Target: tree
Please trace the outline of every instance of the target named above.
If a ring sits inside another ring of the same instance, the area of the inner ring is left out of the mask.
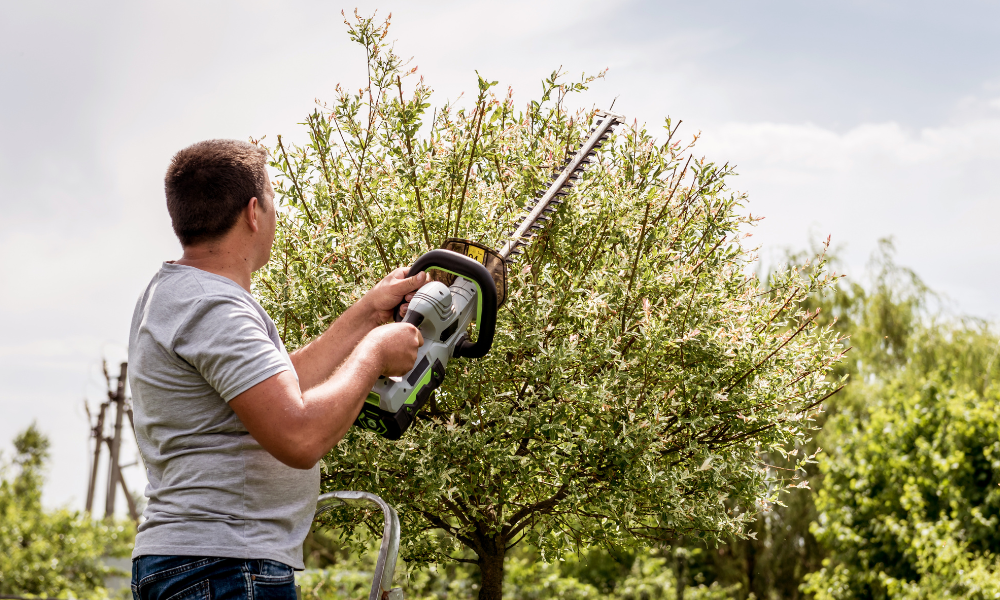
[[[828,451],[819,463],[822,479],[815,498],[819,515],[812,531],[830,552],[821,569],[807,577],[804,589],[820,600],[839,598],[994,598],[1000,591],[1000,541],[995,534],[1000,518],[1000,429],[995,418],[1000,405],[1000,393],[993,375],[1000,338],[982,322],[945,318],[930,309],[931,294],[915,274],[892,263],[891,246],[885,243],[878,261],[880,272],[872,292],[860,297],[857,340],[859,378],[845,390],[823,433]]]
[[[691,143],[679,143],[678,124],[667,118],[663,141],[636,123],[603,147],[575,190],[510,270],[508,292],[492,353],[482,360],[455,360],[440,391],[405,437],[395,443],[354,428],[323,462],[323,489],[362,489],[376,492],[397,508],[403,525],[402,555],[412,562],[461,561],[475,563],[481,571],[481,599],[501,598],[505,554],[523,540],[538,548],[543,558],[589,544],[659,543],[686,536],[710,541],[743,533],[758,511],[796,481],[794,473],[770,469],[759,457],[809,438],[811,421],[837,385],[826,377],[840,355],[833,330],[815,325],[817,313],[801,309],[803,299],[831,282],[820,266],[804,279],[790,270],[773,275],[769,290],[747,271],[755,256],[741,244],[741,230],[753,220],[739,213],[744,199],[726,187],[732,168],[694,157]],[[477,97],[469,108],[446,102],[428,117],[431,89],[420,79],[404,94],[404,78],[413,76],[386,41],[388,23],[358,17],[347,26],[368,57],[369,81],[356,93],[341,89],[332,105],[321,104],[305,121],[309,142],[291,146],[279,136],[272,152],[283,209],[271,262],[255,280],[255,290],[291,349],[309,340],[394,266],[407,264],[451,235],[498,246],[529,202],[586,134],[594,112],[568,110],[568,97],[585,90],[593,77],[570,84],[557,72],[544,82],[540,97],[517,111],[511,93],[496,98],[492,83],[479,76]],[[353,532],[356,515],[334,513],[331,521]]]
[[[108,593],[104,586],[105,577],[121,573],[102,564],[102,558],[109,556],[128,556],[134,538],[130,524],[91,521],[87,516],[67,509],[47,511],[40,506],[44,464],[48,456],[49,441],[33,424],[14,439],[16,454],[12,461],[0,463],[0,594],[30,594],[53,597],[69,594],[82,598],[108,598]]]

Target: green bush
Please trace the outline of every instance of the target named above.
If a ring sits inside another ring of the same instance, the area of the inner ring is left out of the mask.
[[[676,582],[671,565],[672,559],[655,550],[641,550],[626,556],[613,557],[603,550],[592,549],[579,556],[568,552],[561,561],[543,562],[537,552],[523,549],[509,554],[505,568],[504,598],[508,600],[652,600],[677,598]],[[408,600],[456,600],[477,598],[479,587],[477,570],[466,565],[435,566],[397,575],[397,585],[403,588]],[[341,566],[324,569],[311,569],[299,574],[297,580],[302,589],[304,600],[347,600],[365,596],[371,585],[371,567],[374,563],[374,553],[368,553],[358,563],[359,569],[348,569]],[[738,586],[723,587],[718,584],[686,586],[685,600],[721,600],[734,597]]]
[[[996,535],[1000,517],[1000,391],[994,377],[1000,340],[983,322],[943,319],[928,309],[929,293],[914,275],[885,261],[876,285],[860,305],[865,307],[857,320],[860,346],[858,376],[837,402],[838,411],[827,422],[823,435],[828,451],[819,459],[822,482],[815,499],[819,514],[812,531],[830,553],[820,570],[808,576],[804,588],[819,600],[847,598],[1000,598],[1000,536]]]
[[[128,575],[106,566],[102,560],[107,557],[128,557],[134,540],[134,531],[130,523],[94,521],[88,515],[66,509],[44,510],[41,503],[44,464],[48,456],[49,440],[33,425],[14,439],[16,454],[12,460],[0,463],[0,594],[19,595],[36,595],[48,597],[107,598],[109,593],[104,587],[107,576]]]

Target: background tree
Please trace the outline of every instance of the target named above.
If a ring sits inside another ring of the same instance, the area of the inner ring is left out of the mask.
[[[815,439],[795,450],[811,454],[820,447],[831,448],[842,443],[845,431],[834,417],[845,411],[855,415],[875,393],[866,383],[892,376],[907,363],[908,347],[922,321],[930,316],[929,305],[936,298],[912,271],[893,263],[891,242],[884,239],[870,261],[867,286],[856,280],[841,278],[803,303],[810,309],[822,308],[819,320],[840,332],[845,347],[851,345],[849,359],[834,365],[834,377],[850,376],[844,391],[829,400],[826,412],[816,419],[822,429]],[[811,589],[828,579],[825,574],[817,574],[830,551],[829,536],[818,541],[810,529],[818,519],[814,492],[803,490],[786,496],[783,503],[759,515],[749,537],[730,540],[715,551],[702,551],[694,555],[688,572],[702,576],[705,581],[738,586],[740,597],[784,599],[814,596],[801,585],[808,577]],[[813,489],[824,489],[824,472],[815,465],[807,465],[807,476]],[[804,265],[817,249],[810,252],[796,252],[786,255],[787,264]],[[782,456],[772,454],[766,459],[777,466],[789,468]],[[879,451],[891,454],[897,450],[882,445]],[[827,510],[838,510],[836,502],[830,501]],[[864,401],[858,399],[856,390],[863,390]],[[845,435],[863,426],[856,423]]]
[[[859,377],[845,391],[823,433],[828,451],[819,464],[822,479],[815,499],[819,514],[812,531],[831,553],[821,569],[807,577],[805,589],[820,599],[847,598],[994,598],[1000,591],[997,526],[1000,519],[1000,428],[996,421],[1000,400],[994,374],[1000,339],[983,321],[945,318],[931,308],[933,297],[915,274],[892,263],[890,246],[885,246],[879,260],[880,271],[873,290],[864,301],[865,318],[854,337],[859,345]]]
[[[774,470],[761,461],[761,452],[777,452],[808,439],[814,417],[838,386],[826,377],[841,353],[834,332],[801,306],[806,297],[830,283],[821,266],[802,275],[791,270],[774,274],[767,288],[746,270],[755,258],[741,243],[741,197],[726,189],[730,168],[696,158],[678,136],[678,123],[667,120],[662,142],[635,124],[603,147],[573,193],[510,271],[509,290],[491,355],[477,361],[456,360],[437,396],[402,440],[392,442],[354,428],[324,461],[323,488],[374,490],[398,509],[404,530],[402,556],[413,562],[467,561],[480,567],[481,598],[501,598],[505,554],[525,540],[545,557],[590,544],[616,545],[687,538],[711,540],[741,535],[757,513],[797,479],[803,456],[791,471]],[[332,105],[323,105],[307,117],[308,143],[293,147],[279,137],[272,151],[284,207],[272,260],[255,281],[255,289],[291,349],[310,339],[387,272],[457,235],[498,247],[525,207],[586,134],[593,112],[568,110],[567,96],[584,90],[592,78],[569,84],[556,73],[544,82],[541,95],[517,111],[510,92],[499,99],[481,76],[475,101],[467,109],[448,103],[428,114],[430,90],[421,80],[404,94],[405,66],[386,41],[388,23],[357,17],[348,32],[367,51],[369,80],[357,93],[341,90]],[[331,520],[352,534],[357,515],[334,513]]]
[[[103,565],[102,558],[128,556],[135,534],[129,523],[92,522],[87,515],[65,509],[45,511],[40,504],[44,465],[48,457],[49,440],[33,425],[14,438],[15,454],[12,461],[0,461],[0,594],[21,595],[30,594],[48,597],[58,597],[71,594],[79,598],[108,598],[108,592],[104,587],[107,576],[124,574]]]

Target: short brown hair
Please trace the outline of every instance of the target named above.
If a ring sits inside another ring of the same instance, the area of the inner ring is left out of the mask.
[[[250,143],[234,140],[206,140],[187,147],[174,155],[165,175],[165,190],[167,205],[174,231],[183,247],[220,238],[234,226],[252,196],[265,203],[267,151]]]

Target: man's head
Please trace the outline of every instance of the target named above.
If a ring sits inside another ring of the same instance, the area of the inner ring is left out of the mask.
[[[165,175],[165,190],[168,210],[175,233],[184,247],[219,240],[229,232],[245,213],[251,198],[256,198],[264,213],[273,212],[273,195],[266,170],[267,162],[266,150],[245,142],[233,140],[207,140],[188,147],[175,154]]]

